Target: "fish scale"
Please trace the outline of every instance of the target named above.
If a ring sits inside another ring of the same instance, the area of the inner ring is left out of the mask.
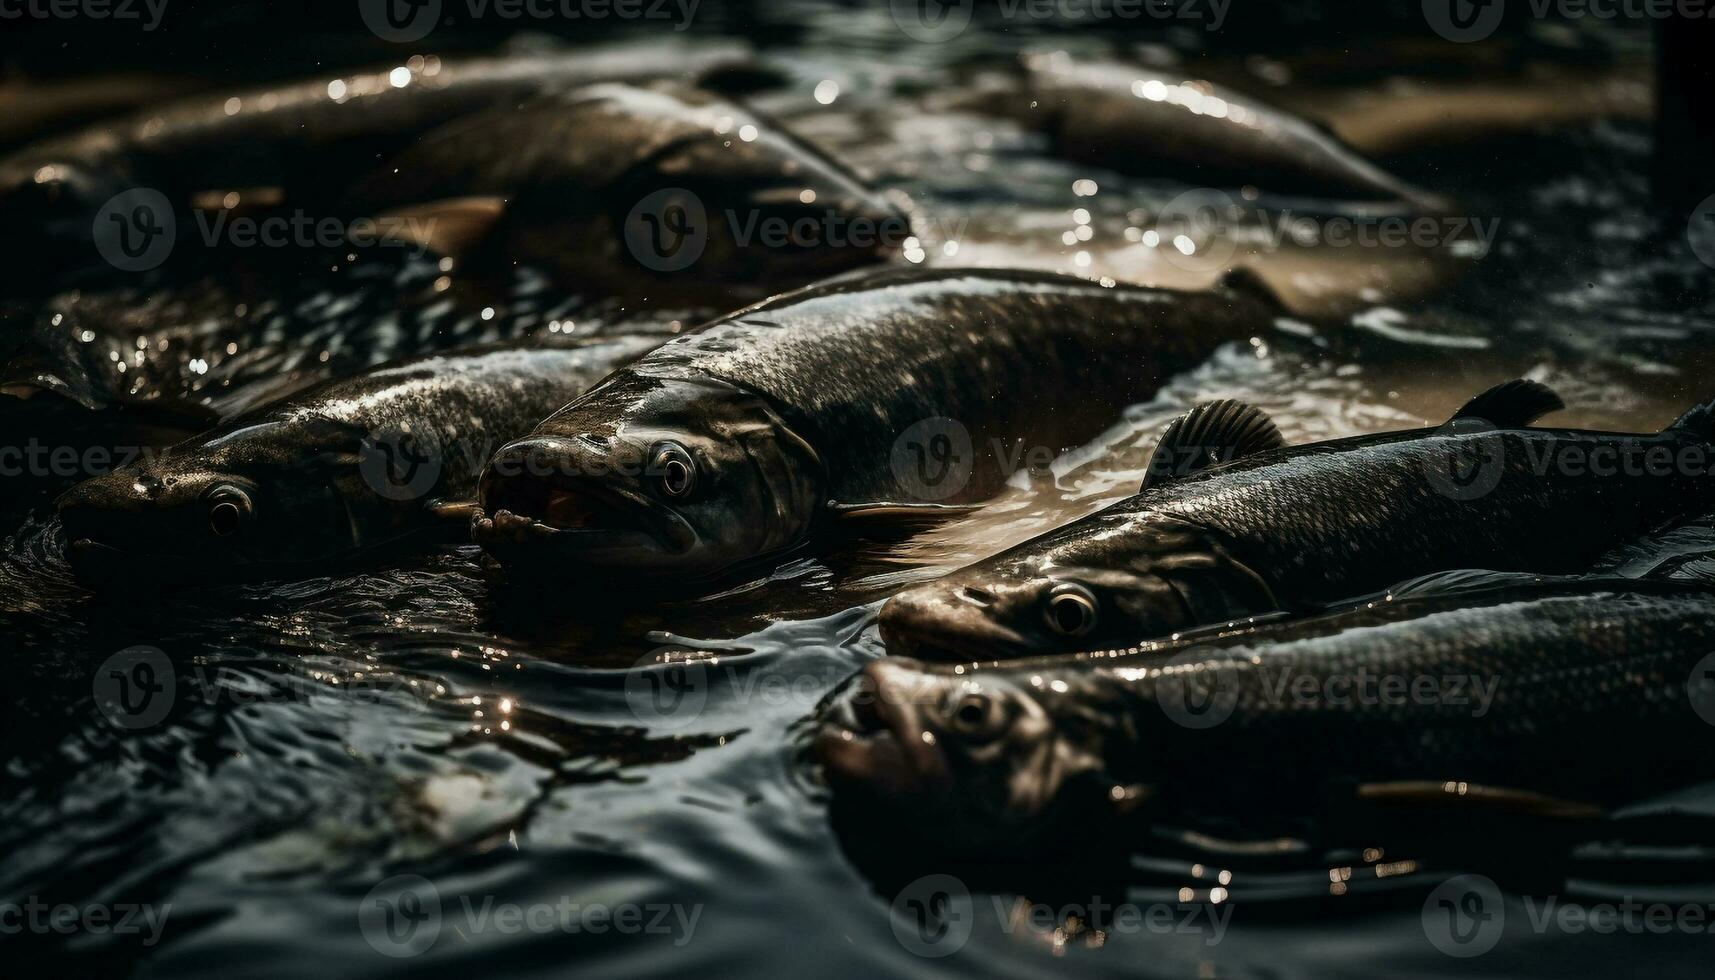
[[[1223,344],[1252,336],[1271,323],[1276,308],[1247,292],[1178,293],[1016,270],[898,270],[841,279],[785,294],[706,325],[619,371],[498,454],[483,479],[476,539],[503,564],[534,564],[667,584],[703,586],[751,572],[840,534],[899,533],[990,497],[1044,448],[1053,454],[1096,437],[1129,404],[1148,398],[1172,375],[1195,366]],[[649,462],[671,459],[689,477],[676,493]]]
[[[978,458],[970,484],[950,501],[979,500],[993,494],[1009,473],[992,453],[994,439],[1059,450],[1080,444],[1175,372],[1191,367],[1219,345],[1265,329],[1273,313],[1244,298],[1101,285],[1068,277],[1007,271],[909,270],[856,279],[848,285],[816,288],[741,313],[670,344],[632,367],[636,373],[659,377],[710,376],[765,395],[818,450],[830,473],[829,496],[842,502],[911,500],[887,462],[900,435],[929,418],[951,418],[967,430]],[[1066,398],[1073,391],[1092,397]]]
[[[945,666],[884,657],[823,708],[817,745],[838,796],[850,803],[935,814],[931,823],[969,850],[1048,839],[1069,820],[1091,833],[1108,818],[1147,814],[1150,819],[1231,814],[1256,827],[1351,806],[1359,799],[1408,806],[1520,808],[1543,815],[1591,814],[1715,776],[1715,592],[1683,583],[1481,574],[1484,585],[1449,584],[1450,575],[1405,584],[1388,596],[1305,618],[1217,627],[1102,651]]]
[[[1643,533],[1715,508],[1715,479],[1709,478],[1709,413],[1701,407],[1661,433],[1638,434],[1527,427],[1458,429],[1474,417],[1457,417],[1452,425],[1259,451],[1230,462],[1150,484],[1133,497],[934,582],[899,593],[881,611],[881,628],[891,651],[943,661],[1003,648],[1015,655],[1094,647],[1138,635],[1158,636],[1210,623],[1285,610],[1304,612],[1379,591],[1402,579],[1466,567],[1548,574],[1585,573],[1606,552]],[[1553,394],[1522,382],[1527,398]],[[1504,399],[1477,407],[1508,411]],[[1055,618],[1062,613],[1075,620],[1065,627]],[[1607,457],[1615,466],[1590,465]]]

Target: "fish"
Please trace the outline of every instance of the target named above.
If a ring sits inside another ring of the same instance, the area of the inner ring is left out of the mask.
[[[1020,60],[1022,85],[1012,84],[971,97],[973,106],[1006,116],[1045,135],[1055,155],[1133,176],[1171,180],[1203,188],[1257,188],[1278,195],[1340,201],[1403,204],[1424,212],[1449,211],[1451,203],[1380,168],[1323,126],[1250,95],[1194,77],[1108,61],[1075,60],[1064,52],[1031,54]]]
[[[67,281],[65,274],[101,267],[91,228],[120,194],[142,189],[158,192],[187,230],[196,205],[231,200],[243,210],[302,209],[313,219],[332,218],[350,187],[418,138],[462,116],[516,104],[548,92],[597,82],[666,78],[715,81],[742,66],[745,50],[723,45],[691,47],[618,45],[565,54],[467,59],[415,56],[403,64],[352,74],[330,74],[259,88],[192,96],[33,143],[0,158],[0,209],[8,241],[33,243],[10,262],[9,291]],[[152,215],[152,225],[163,227],[164,215]]]
[[[721,96],[678,84],[614,84],[588,86],[456,121],[418,141],[354,191],[352,198],[397,227],[425,229],[421,242],[436,251],[507,268],[518,262],[535,264],[584,289],[610,295],[668,297],[710,305],[710,293],[719,293],[723,310],[866,264],[879,263],[901,250],[911,234],[910,220],[900,207],[833,160],[770,121]]]
[[[1400,584],[1383,595],[1311,616],[1208,629],[1078,654],[944,666],[888,656],[874,661],[820,707],[812,744],[837,798],[860,812],[906,813],[928,835],[983,851],[1048,842],[1058,830],[1086,840],[1104,828],[1198,816],[1240,815],[1251,821],[1317,816],[1353,804],[1513,809],[1555,819],[1592,818],[1614,807],[1715,776],[1707,750],[1715,702],[1715,591],[1687,583],[1537,576],[1466,569]]]
[[[1640,434],[1529,427],[1539,417],[1563,406],[1559,396],[1541,384],[1523,379],[1498,385],[1468,402],[1446,425],[1286,447],[1265,412],[1232,400],[1201,405],[1166,430],[1140,493],[945,577],[895,594],[878,613],[888,651],[931,660],[963,659],[975,653],[1018,656],[1086,648],[1283,610],[1303,612],[1377,590],[1402,578],[1465,567],[1554,574],[1586,572],[1607,550],[1650,530],[1715,508],[1715,482],[1708,473],[1715,408],[1704,402],[1659,433]]]
[[[232,418],[212,430],[73,486],[56,503],[73,571],[84,583],[103,589],[160,583],[299,577],[429,540],[457,539],[468,532],[477,477],[493,448],[518,436],[613,369],[657,346],[666,338],[644,334],[558,346],[532,341],[488,345],[403,361],[348,379],[328,382]]]
[[[616,373],[496,455],[481,479],[475,537],[503,566],[543,569],[595,583],[646,582],[653,588],[697,588],[767,569],[845,536],[880,538],[957,516],[998,492],[1015,471],[1091,439],[1176,373],[1196,366],[1223,344],[1246,339],[1270,327],[1278,308],[1241,280],[1212,292],[1179,293],[1027,271],[897,269],[840,278],[764,301],[693,330]]]

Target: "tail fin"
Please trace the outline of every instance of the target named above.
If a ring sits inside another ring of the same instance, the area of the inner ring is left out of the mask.
[[[1709,442],[1715,442],[1715,398],[1699,404],[1686,412],[1663,430],[1678,432]]]

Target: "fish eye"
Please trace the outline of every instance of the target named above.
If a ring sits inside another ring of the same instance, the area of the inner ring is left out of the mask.
[[[1088,633],[1096,626],[1098,615],[1098,604],[1095,596],[1086,587],[1073,583],[1064,583],[1057,586],[1049,593],[1044,613],[1048,626],[1057,633],[1069,637],[1079,637]]]
[[[228,537],[240,530],[254,510],[249,496],[241,489],[229,485],[216,488],[209,496],[207,518],[210,531],[218,537]]]
[[[979,691],[968,691],[960,696],[952,706],[949,715],[950,727],[959,734],[969,737],[991,736],[998,732],[1001,707],[999,700]]]
[[[690,496],[696,489],[698,474],[696,462],[682,446],[674,443],[665,443],[657,451],[652,462],[651,471],[662,494],[670,499],[681,500]]]

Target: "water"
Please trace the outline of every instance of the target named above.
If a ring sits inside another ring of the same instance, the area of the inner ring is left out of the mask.
[[[1240,853],[1199,836],[1231,828],[1164,828],[1064,867],[958,866],[908,851],[910,823],[852,827],[830,821],[825,792],[800,754],[804,720],[824,695],[880,650],[873,610],[898,585],[931,577],[1118,499],[1136,487],[1155,434],[1172,417],[1207,397],[1249,398],[1270,411],[1291,442],[1435,423],[1487,384],[1529,373],[1566,395],[1565,425],[1654,429],[1703,396],[1715,330],[1709,271],[1690,253],[1681,216],[1658,214],[1648,202],[1649,127],[1621,119],[1403,155],[1388,163],[1498,226],[1488,250],[1262,247],[1241,228],[1198,244],[1248,262],[1294,303],[1294,316],[1175,381],[1090,447],[1058,460],[1052,481],[1023,479],[975,518],[896,546],[859,546],[785,568],[769,581],[704,600],[594,607],[560,581],[523,591],[495,578],[472,547],[450,548],[348,576],[155,596],[91,596],[71,581],[43,489],[11,502],[0,572],[0,642],[9,654],[0,817],[0,897],[86,907],[141,905],[166,918],[158,935],[7,935],[17,965],[52,954],[84,974],[177,977],[245,975],[680,975],[687,974],[1056,976],[1068,969],[1123,976],[1450,975],[1470,967],[1432,944],[1434,888],[1457,872],[1485,874],[1507,893],[1502,940],[1477,963],[1487,973],[1613,974],[1644,958],[1663,975],[1706,973],[1707,941],[1687,932],[1620,936],[1533,926],[1546,894],[1570,904],[1646,900],[1715,903],[1715,851],[1696,843],[1654,850],[1625,844],[1637,822],[1610,824],[1593,844],[1457,815],[1415,834],[1307,826],[1304,842]],[[1136,239],[1133,212],[1162,205],[1184,189],[1054,161],[1023,131],[957,109],[969,56],[1034,45],[1105,51],[1114,38],[979,26],[949,45],[900,45],[885,12],[803,6],[770,7],[770,51],[791,67],[791,84],[762,105],[912,202],[927,262],[1038,266],[1179,285],[1212,281],[1216,264],[1180,261]],[[77,309],[141,310],[133,324],[103,316],[100,341],[179,339],[136,356],[151,385],[234,404],[376,360],[575,319],[581,332],[630,319],[669,331],[696,314],[589,309],[522,276],[491,320],[470,315],[484,296],[408,331],[363,313],[376,294],[312,279],[312,331],[289,334],[266,315],[225,319],[221,291],[200,311],[150,315],[182,295],[80,295]],[[114,656],[149,658],[171,711],[137,730],[111,722],[91,692],[115,696]],[[1328,84],[1381,86],[1384,70],[1339,57],[1255,62],[1228,51],[1217,64],[1276,77],[1286,65]],[[971,934],[927,945],[909,910],[939,889],[931,873],[955,874]],[[1184,56],[1201,41],[1171,32],[1120,47],[1140,59]],[[1550,37],[1545,49],[1575,62],[1597,42]],[[1086,912],[1096,902],[1133,904],[1141,917]],[[1692,787],[1683,803],[1706,812],[1715,796]],[[831,106],[810,94],[826,79],[840,86]],[[638,916],[616,927],[589,908]],[[1021,901],[1050,906],[1043,927]],[[1637,36],[1597,40],[1629,52]]]

